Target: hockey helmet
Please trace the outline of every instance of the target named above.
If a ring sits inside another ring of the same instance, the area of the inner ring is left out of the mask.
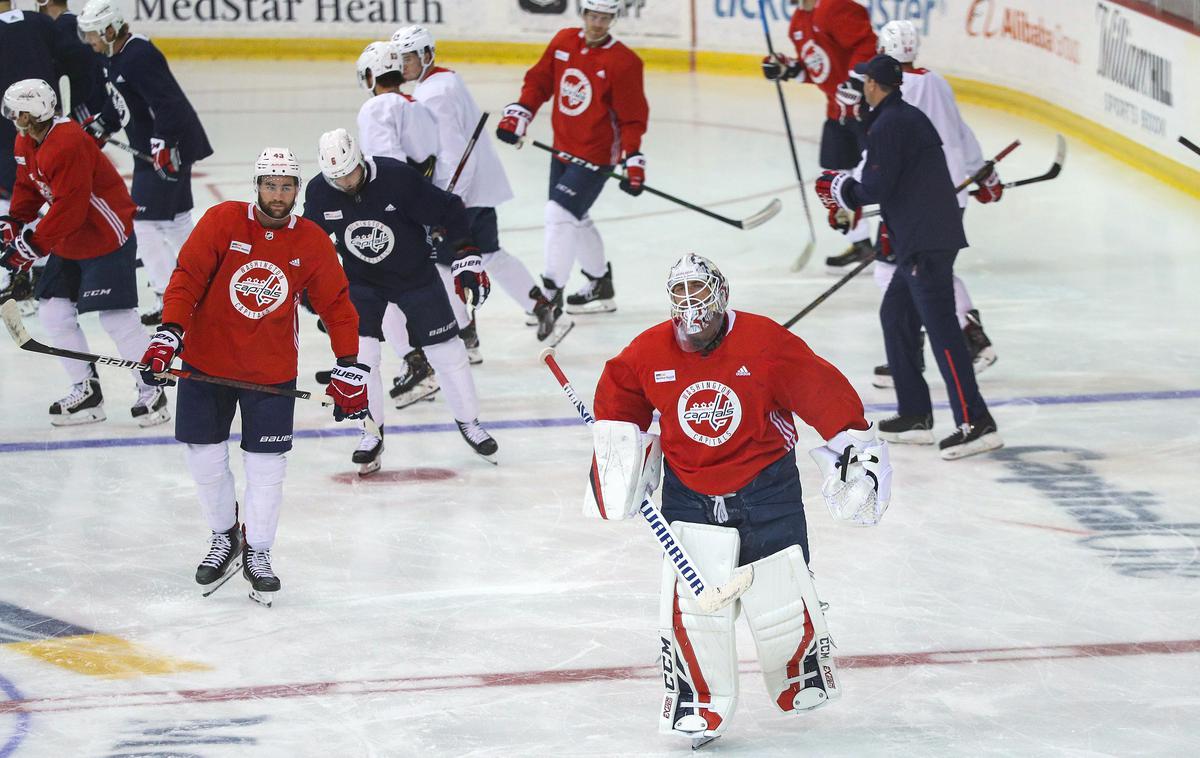
[[[624,5],[623,0],[580,0],[579,5],[579,9],[581,14],[585,11],[590,11],[617,16],[621,11]]]
[[[713,323],[721,323],[728,306],[729,288],[727,280],[714,263],[708,259],[693,253],[688,253],[682,257],[671,267],[667,282],[667,289],[671,304],[671,316],[677,343],[685,352],[698,352],[710,344],[715,336],[710,328]]]
[[[343,128],[339,128],[322,134],[319,140],[319,163],[322,174],[328,184],[341,191],[347,191],[346,187],[334,181],[349,176],[357,168],[363,165],[364,159],[356,140]]]
[[[905,19],[897,19],[889,22],[882,27],[878,35],[876,52],[888,55],[901,63],[911,63],[916,59],[920,44],[920,38],[915,26],[912,21]]]
[[[96,33],[107,46],[106,54],[111,57],[113,53],[113,40],[108,39],[107,30],[112,28],[114,39],[126,25],[126,20],[116,0],[88,0],[79,14],[77,21],[77,34],[82,41],[89,43],[88,34]]]
[[[53,89],[46,81],[39,79],[25,79],[13,83],[4,92],[0,112],[4,119],[16,122],[20,113],[28,113],[34,122],[44,122],[54,118],[57,105],[57,97]],[[26,132],[18,126],[18,131]]]
[[[356,72],[359,85],[370,92],[373,88],[375,72],[378,67],[378,59],[379,51],[386,43],[378,40],[367,45],[361,53],[356,62]]]
[[[413,53],[417,55],[422,67],[418,80],[423,79],[428,70],[433,64],[435,53],[435,42],[431,33],[424,27],[417,25],[411,25],[399,29],[392,34],[391,41],[401,58],[407,53]]]

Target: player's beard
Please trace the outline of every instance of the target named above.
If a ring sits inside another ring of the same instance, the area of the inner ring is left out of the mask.
[[[265,214],[274,219],[280,220],[288,217],[294,208],[295,204],[294,200],[290,203],[285,203],[282,201],[277,201],[270,203],[265,203],[260,193],[258,200],[258,206]]]

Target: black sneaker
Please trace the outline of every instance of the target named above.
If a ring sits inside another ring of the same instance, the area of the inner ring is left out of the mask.
[[[967,324],[963,330],[973,365],[974,373],[977,375],[995,363],[998,357],[982,327],[978,309],[973,309],[966,313]]]
[[[951,435],[940,441],[939,446],[941,457],[946,460],[953,460],[998,449],[1004,444],[998,433],[996,424],[991,415],[987,414],[973,424],[964,424]]]
[[[877,426],[879,438],[889,442],[908,444],[932,444],[934,440],[932,431],[933,425],[933,418],[931,414],[923,416],[902,416],[898,415],[878,422]]]
[[[875,250],[873,244],[868,240],[861,240],[850,245],[843,253],[836,256],[827,257],[825,261],[828,273],[841,276],[848,272],[850,267],[865,260],[875,259]]]

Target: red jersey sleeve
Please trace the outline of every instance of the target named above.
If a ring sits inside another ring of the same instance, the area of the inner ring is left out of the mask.
[[[837,7],[833,25],[829,31],[830,35],[840,47],[848,52],[847,71],[851,70],[858,63],[870,60],[876,53],[877,37],[871,25],[867,8],[853,2],[845,2]]]
[[[556,85],[554,67],[554,52],[562,35],[573,30],[565,29],[556,34],[547,47],[538,61],[527,71],[519,98],[520,103],[530,109],[531,113],[536,114],[541,106],[553,95]]]
[[[594,401],[594,415],[598,419],[634,422],[644,431],[648,430],[653,420],[654,407],[644,393],[637,378],[637,373],[631,361],[634,345],[632,344],[621,353],[607,362],[597,385]]]
[[[612,103],[619,130],[621,147],[626,156],[639,151],[641,140],[647,129],[649,108],[644,91],[643,62],[632,51],[628,51],[629,62],[619,68],[618,75],[613,82],[613,91]]]
[[[37,212],[45,201],[35,185],[28,177],[27,171],[22,167],[18,166],[16,179],[14,185],[8,214],[25,225],[37,218]],[[18,138],[18,146],[17,155],[21,154],[20,148],[20,140],[26,138]]]
[[[350,300],[348,281],[338,259],[330,238],[318,229],[311,242],[319,266],[305,283],[311,303],[327,329],[334,355],[339,358],[358,355],[358,315]]]
[[[221,262],[224,250],[215,243],[217,229],[221,223],[219,216],[224,205],[217,205],[206,212],[196,225],[180,250],[176,266],[163,297],[162,322],[178,324],[186,333],[197,305],[208,289],[210,283]]]
[[[50,186],[54,199],[49,210],[34,232],[33,241],[36,246],[46,252],[53,251],[65,238],[85,225],[89,212],[96,153],[81,149],[68,152],[60,147],[47,145],[39,153],[38,166]]]
[[[831,364],[815,354],[803,340],[781,328],[782,338],[772,349],[775,360],[772,365],[773,383],[778,394],[777,399],[781,406],[793,412],[826,440],[847,428],[864,429],[868,427],[861,399],[842,373]]]

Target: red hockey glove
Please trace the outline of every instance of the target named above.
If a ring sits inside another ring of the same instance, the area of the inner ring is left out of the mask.
[[[458,256],[451,265],[451,273],[454,280],[456,293],[464,304],[477,308],[486,300],[490,291],[490,280],[487,273],[483,269],[482,259],[477,248],[471,245],[466,245],[459,249]]]
[[[23,229],[13,237],[11,241],[0,245],[0,264],[14,273],[28,271],[36,261],[45,255],[32,241],[33,231],[29,229]]]
[[[182,352],[182,344],[181,333],[177,327],[161,325],[152,337],[148,346],[140,362],[150,368],[140,372],[143,381],[147,384],[160,386],[174,384],[173,380],[161,375],[169,369],[176,355]]]
[[[506,143],[515,145],[519,148],[521,146],[529,124],[533,117],[531,110],[519,103],[512,103],[505,107],[502,117],[497,126],[496,133],[497,138]]]
[[[993,168],[988,176],[978,183],[979,188],[971,193],[979,202],[984,203],[996,202],[1001,199],[1003,192],[1003,186],[997,173]]]
[[[624,163],[625,176],[619,184],[621,190],[633,196],[641,195],[644,187],[646,161],[644,155],[638,151],[626,156]]]
[[[154,170],[159,177],[168,181],[178,181],[177,173],[181,164],[178,148],[174,146],[169,146],[164,139],[152,138],[150,144]]]
[[[0,217],[0,246],[7,245],[13,243],[19,235],[23,224],[12,216],[5,215]]]
[[[841,195],[842,186],[849,177],[849,172],[826,170],[815,181],[815,189],[818,196],[824,206],[829,209],[847,208],[849,207]]]
[[[804,69],[799,59],[791,59],[780,53],[766,56],[762,59],[761,66],[764,77],[769,80],[785,81],[795,78],[804,79]]]
[[[333,414],[335,421],[364,418],[368,413],[368,395],[367,384],[371,368],[361,363],[345,363],[340,359],[330,372],[330,380],[325,393],[333,399]]]

